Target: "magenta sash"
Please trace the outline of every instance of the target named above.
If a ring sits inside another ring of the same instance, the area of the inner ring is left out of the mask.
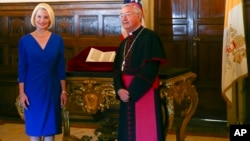
[[[157,141],[157,135],[156,118],[155,105],[154,92],[153,85],[144,95],[144,96],[139,99],[135,104],[135,116],[136,122],[135,120],[136,126],[136,141]],[[124,84],[127,88],[133,79],[135,77],[131,75],[124,75],[122,76],[124,83]]]

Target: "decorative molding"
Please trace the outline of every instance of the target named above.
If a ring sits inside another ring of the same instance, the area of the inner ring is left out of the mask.
[[[104,24],[103,22],[103,30],[104,36],[109,36],[111,35],[116,36],[121,34],[121,26],[118,24],[116,23],[120,23],[120,19],[118,15],[104,15],[103,20]]]
[[[23,17],[9,17],[8,21],[9,23],[9,37],[19,37],[25,34],[25,18]]]
[[[60,16],[62,17],[56,16],[55,26],[56,32],[57,33],[65,37],[74,37],[74,17],[72,16]]]
[[[98,36],[98,28],[99,24],[98,19],[98,15],[87,15],[85,16],[81,16],[79,17],[80,31],[80,36],[85,36],[83,35],[87,36],[85,35],[90,36]]]

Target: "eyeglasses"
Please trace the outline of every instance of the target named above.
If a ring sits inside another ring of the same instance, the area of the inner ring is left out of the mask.
[[[132,15],[132,14],[136,14],[135,13],[131,13],[127,12],[128,13],[122,13],[120,14],[120,18],[126,17],[126,18]]]

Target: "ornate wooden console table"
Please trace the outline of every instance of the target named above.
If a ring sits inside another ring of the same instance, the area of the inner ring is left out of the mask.
[[[67,87],[69,99],[67,109],[69,112],[69,118],[79,118],[96,119],[95,115],[101,112],[112,107],[119,108],[119,101],[115,98],[115,94],[113,86],[112,72],[67,72]],[[188,69],[178,68],[166,68],[162,67],[159,72],[160,80],[160,92],[162,100],[162,108],[163,112],[165,129],[165,136],[167,137],[168,130],[172,127],[174,119],[176,116],[180,117],[180,122],[176,129],[176,141],[184,141],[185,137],[185,130],[188,123],[195,112],[198,104],[198,95],[194,86],[193,82],[197,76]],[[68,121],[66,118],[66,122]]]
[[[180,117],[180,121],[179,121],[177,126],[176,127],[176,141],[184,141],[185,139],[185,133],[186,127],[197,108],[198,104],[198,94],[194,85],[193,84],[194,79],[195,81],[196,75],[196,74],[192,72],[187,69],[177,68],[162,68],[160,71],[160,92],[162,100],[162,107],[164,112],[163,116],[167,116],[165,115],[168,114],[168,119],[164,118],[167,126],[165,129],[165,135],[166,139],[167,137],[168,130],[172,128],[174,122],[174,118],[176,117]]]
[[[70,135],[70,129],[69,118],[86,119],[94,119],[100,115],[97,114],[112,107],[119,108],[119,101],[115,98],[115,94],[113,86],[112,76],[113,76],[112,72],[67,72],[67,87],[69,99],[68,105],[64,111],[64,140],[70,139],[74,141],[79,141],[76,137]],[[165,130],[165,138],[167,138],[168,131],[172,126],[174,122],[174,117],[180,117],[180,121],[176,127],[176,141],[185,141],[185,131],[188,124],[191,118],[195,112],[198,104],[198,95],[195,86],[192,84],[196,77],[196,74],[192,73],[189,69],[177,68],[165,68],[161,68],[159,73],[160,79],[160,92],[162,101],[162,107]],[[23,118],[23,110],[19,103],[19,99],[17,96],[16,102],[16,106],[21,117]]]

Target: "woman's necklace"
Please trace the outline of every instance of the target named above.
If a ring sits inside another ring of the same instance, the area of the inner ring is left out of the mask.
[[[125,66],[126,61],[125,60],[127,57],[133,45],[138,37],[144,29],[145,28],[142,28],[133,41],[130,46],[127,52],[128,53],[125,53],[127,46],[127,40],[126,40],[123,52],[123,61],[121,67],[121,71],[123,71]]]

